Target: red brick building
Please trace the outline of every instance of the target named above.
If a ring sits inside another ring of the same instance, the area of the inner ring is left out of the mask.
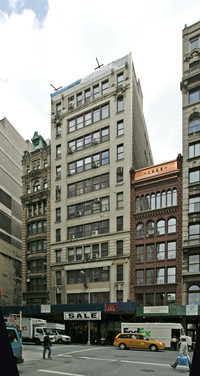
[[[131,241],[130,264],[130,299],[136,302],[137,306],[167,306],[172,304],[181,305],[182,295],[182,156],[179,154],[176,160],[137,170],[131,169],[130,173],[131,181]]]

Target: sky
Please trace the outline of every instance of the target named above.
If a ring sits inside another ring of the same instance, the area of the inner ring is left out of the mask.
[[[0,0],[0,114],[0,119],[6,117],[25,140],[30,140],[36,130],[46,139],[51,137],[50,107],[51,103],[50,94],[54,92],[51,83],[56,87],[65,86],[93,72],[97,65],[96,57],[100,64],[106,65],[131,52],[137,77],[141,83],[143,95],[143,110],[149,136],[154,162],[156,164],[169,161],[176,158],[178,154],[182,152],[182,100],[180,88],[180,84],[182,77],[182,31],[185,25],[190,25],[200,20],[200,0],[103,0],[99,2],[92,0],[77,0],[71,2],[67,0]]]

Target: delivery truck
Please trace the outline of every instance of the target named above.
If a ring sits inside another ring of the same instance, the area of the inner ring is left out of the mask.
[[[44,336],[48,334],[52,343],[56,341],[55,340],[54,334],[52,329],[48,327],[47,321],[42,319],[36,318],[23,317],[22,320],[22,331],[21,335],[23,343],[24,342],[33,342],[36,344],[42,344],[44,341]]]
[[[121,323],[121,333],[135,333],[133,332],[140,333],[148,335],[147,336],[165,343],[166,348],[170,348],[171,347],[173,342],[172,339],[177,338],[177,342],[179,342],[181,337],[182,336],[186,336],[186,340],[189,348],[190,350],[192,346],[192,341],[191,337],[185,335],[184,329],[180,323],[161,323],[157,322],[159,323]]]

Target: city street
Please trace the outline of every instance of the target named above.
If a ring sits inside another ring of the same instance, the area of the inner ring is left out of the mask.
[[[100,374],[106,376],[129,376],[130,374],[134,376],[145,376],[149,374],[153,376],[185,375],[189,374],[187,367],[178,367],[174,371],[169,365],[174,362],[179,352],[171,351],[167,351],[151,352],[147,350],[120,350],[111,346],[98,346],[76,345],[53,345],[52,350],[52,360],[42,359],[43,347],[26,343],[23,347],[23,353],[24,363],[18,366],[19,372],[21,376],[43,376],[47,375],[86,376],[91,376]],[[193,353],[190,351],[190,358],[192,358]]]

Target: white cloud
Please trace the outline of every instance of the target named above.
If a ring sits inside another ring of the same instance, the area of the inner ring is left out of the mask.
[[[181,99],[180,84],[182,72],[182,30],[186,23],[190,24],[197,21],[196,17],[199,13],[199,0],[161,0],[139,0],[109,1],[103,0],[99,3],[90,0],[71,2],[63,0],[49,0],[49,9],[45,0],[45,9],[37,8],[41,2],[35,1],[35,8],[30,9],[30,4],[29,0],[25,0],[27,9],[22,12],[2,13],[1,6],[0,34],[5,36],[1,40],[0,81],[0,118],[5,116],[25,139],[31,139],[36,129],[46,138],[50,138],[50,94],[53,90],[50,85],[59,86],[65,86],[92,72],[97,65],[96,58],[105,65],[131,52],[133,57],[136,73],[141,82],[144,99],[144,113],[155,163],[174,159],[181,150]],[[39,12],[43,18],[43,27],[36,25],[36,16]],[[18,1],[13,1],[12,7],[17,9]]]

